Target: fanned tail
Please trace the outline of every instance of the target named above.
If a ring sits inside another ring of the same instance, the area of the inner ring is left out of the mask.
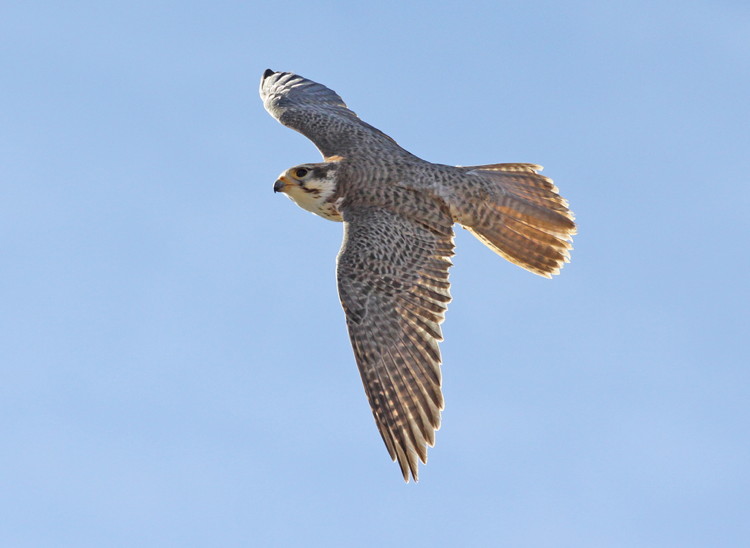
[[[534,164],[492,164],[480,166],[462,167],[467,178],[451,188],[450,206],[454,220],[464,226],[491,249],[511,262],[537,274],[548,277],[558,273],[564,264],[569,261],[572,237],[576,232],[574,217],[565,199],[560,196],[552,180],[538,173],[542,168]]]

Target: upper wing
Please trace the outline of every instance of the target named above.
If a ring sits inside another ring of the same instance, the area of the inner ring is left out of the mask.
[[[411,477],[418,479],[418,458],[426,462],[428,445],[434,445],[434,432],[439,428],[443,399],[441,391],[440,353],[437,342],[443,339],[440,326],[450,298],[448,276],[453,250],[452,219],[447,215],[442,226],[427,226],[385,209],[367,206],[344,209],[345,231],[344,240],[337,264],[338,287],[355,356],[375,420],[392,459],[397,459],[406,482]]]
[[[271,115],[284,125],[302,133],[312,141],[325,157],[338,156],[350,157],[360,155],[371,155],[384,150],[404,152],[389,136],[360,120],[354,112],[348,109],[341,97],[329,88],[295,74],[286,72],[277,72],[267,69],[262,76],[260,84],[260,95],[266,109]]]

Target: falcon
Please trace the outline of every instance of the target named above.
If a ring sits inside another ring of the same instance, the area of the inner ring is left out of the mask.
[[[558,273],[568,258],[576,228],[573,215],[550,178],[540,175],[541,166],[525,163],[503,163],[473,166],[451,166],[427,162],[401,148],[391,137],[361,120],[333,90],[295,74],[267,69],[260,80],[260,95],[266,110],[282,124],[303,134],[314,143],[324,157],[322,162],[301,164],[284,171],[273,184],[274,192],[282,192],[302,208],[331,221],[343,222],[343,243],[337,259],[338,291],[358,369],[378,428],[392,460],[398,461],[404,480],[418,480],[418,461],[427,462],[427,446],[433,446],[444,403],[441,387],[441,327],[450,298],[448,273],[454,251],[453,224],[461,225],[497,254],[526,270],[548,278]]]

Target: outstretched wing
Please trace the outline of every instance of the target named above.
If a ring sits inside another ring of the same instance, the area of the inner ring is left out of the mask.
[[[323,85],[289,72],[277,72],[267,69],[262,76],[260,86],[260,95],[268,112],[282,124],[300,132],[311,140],[326,158],[334,156],[352,157],[363,155],[372,155],[385,152],[391,153],[406,153],[389,136],[359,119],[357,115],[349,109],[339,95]]]
[[[443,406],[438,341],[442,340],[441,323],[450,300],[448,275],[453,249],[452,219],[447,215],[442,226],[422,224],[386,209],[369,206],[344,208],[345,234],[337,265],[338,287],[355,356],[369,402],[379,430],[392,459],[398,460],[405,481],[418,479],[418,460],[427,461],[427,445],[432,446]]]

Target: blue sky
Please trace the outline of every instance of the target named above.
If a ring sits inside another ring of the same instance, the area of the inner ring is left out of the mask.
[[[750,424],[747,353],[750,184],[750,10],[746,2],[495,2],[267,3],[215,2],[6,2],[0,10],[0,146],[0,513],[2,546],[380,546],[385,545],[574,547],[745,546],[750,542]],[[446,405],[441,430],[417,485],[404,485],[375,428],[355,366],[336,293],[334,265],[342,228],[302,211],[271,188],[282,169],[320,158],[312,143],[269,118],[256,94],[260,74],[267,68],[297,72],[335,89],[359,115],[426,160],[463,165],[514,161],[540,163],[570,201],[580,226],[572,262],[551,282],[504,262],[460,229],[443,350]]]

